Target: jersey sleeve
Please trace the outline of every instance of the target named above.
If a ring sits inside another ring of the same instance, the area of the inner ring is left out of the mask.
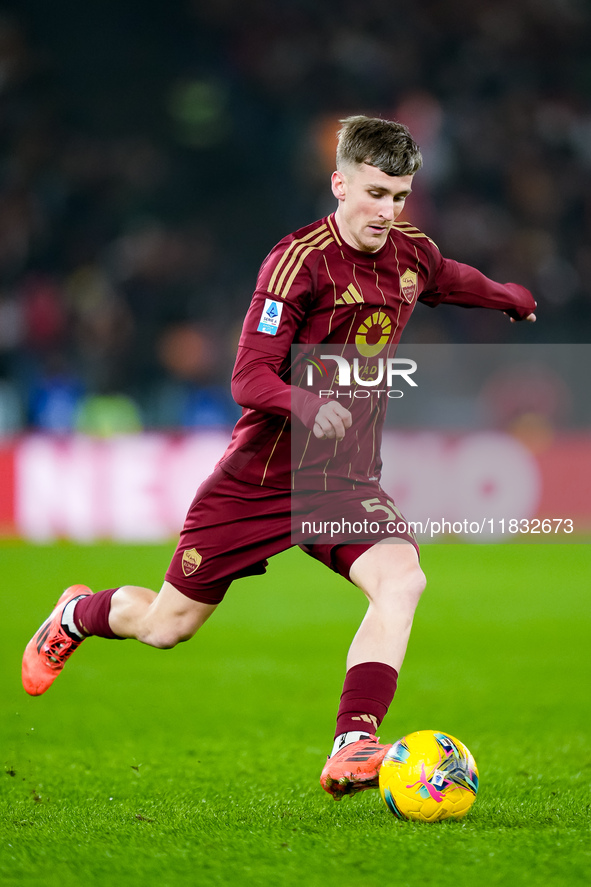
[[[285,245],[283,242],[267,257],[260,270],[256,289],[243,324],[232,380],[232,395],[239,405],[266,413],[290,416],[293,412],[308,429],[313,427],[315,416],[323,402],[318,396],[283,381],[289,376],[290,349],[312,303],[312,281],[308,268],[303,264],[291,282],[288,294],[282,299],[278,286],[279,276]]]
[[[536,309],[536,303],[530,291],[520,284],[512,283],[501,284],[487,277],[474,267],[437,255],[434,259],[431,275],[423,292],[418,299],[433,308],[442,303],[467,307],[481,307],[504,311],[515,320],[523,320]]]
[[[232,395],[240,406],[266,413],[288,416],[295,414],[306,427],[312,429],[315,417],[323,401],[313,393],[288,384],[278,374],[284,360],[278,356],[246,346],[239,346],[232,379]]]

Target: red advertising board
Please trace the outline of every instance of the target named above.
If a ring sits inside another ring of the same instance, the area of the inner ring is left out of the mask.
[[[146,434],[97,439],[82,436],[60,437],[29,435],[0,446],[0,533],[43,543],[62,538],[85,542],[101,539],[151,542],[175,537],[198,484],[208,475],[225,448],[229,437],[225,432],[204,432],[192,435]],[[574,527],[574,536],[591,532],[591,433],[559,435],[533,449],[520,440],[504,433],[479,433],[451,436],[438,432],[418,433],[386,432],[383,441],[384,467],[383,484],[407,519],[438,525],[438,533],[425,533],[434,541],[451,524],[467,520],[484,528],[499,529],[501,520],[571,520]],[[496,541],[512,541],[510,533],[489,533]],[[480,533],[470,541],[489,541]]]
[[[5,444],[0,446],[0,534],[5,535],[14,535],[16,531],[15,520],[15,475],[14,466],[15,446],[13,445]]]

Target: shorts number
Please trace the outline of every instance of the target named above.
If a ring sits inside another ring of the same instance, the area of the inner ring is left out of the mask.
[[[400,520],[404,521],[404,517],[391,500],[387,500],[387,505],[383,504],[377,496],[373,498],[364,500],[360,503],[368,512],[383,511],[388,517],[392,521]]]
[[[402,531],[414,539],[414,533],[402,514],[392,501],[388,499],[385,504],[377,497],[364,500],[361,503],[367,512],[383,511],[389,520],[388,529],[388,533],[390,525],[394,525],[399,534]]]

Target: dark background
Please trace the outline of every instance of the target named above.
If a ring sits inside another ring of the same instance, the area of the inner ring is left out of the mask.
[[[28,428],[56,431],[210,427],[230,423],[237,413],[227,391],[236,342],[261,260],[282,235],[333,210],[329,185],[339,118],[355,112],[393,117],[410,125],[426,159],[404,217],[426,231],[448,256],[475,265],[495,279],[517,281],[531,288],[539,303],[537,324],[514,325],[491,312],[417,308],[405,342],[590,342],[591,334],[591,14],[584,0],[432,0],[411,4],[388,0],[314,0],[85,0],[19,0],[0,9],[0,435]]]

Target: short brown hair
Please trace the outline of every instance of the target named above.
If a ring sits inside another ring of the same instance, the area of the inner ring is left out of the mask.
[[[422,165],[422,158],[419,147],[414,141],[407,127],[399,122],[359,115],[346,118],[340,121],[342,126],[338,133],[338,141],[336,157],[337,169],[341,170],[343,166],[357,165],[365,163],[375,167],[392,176],[402,176],[414,174]]]

